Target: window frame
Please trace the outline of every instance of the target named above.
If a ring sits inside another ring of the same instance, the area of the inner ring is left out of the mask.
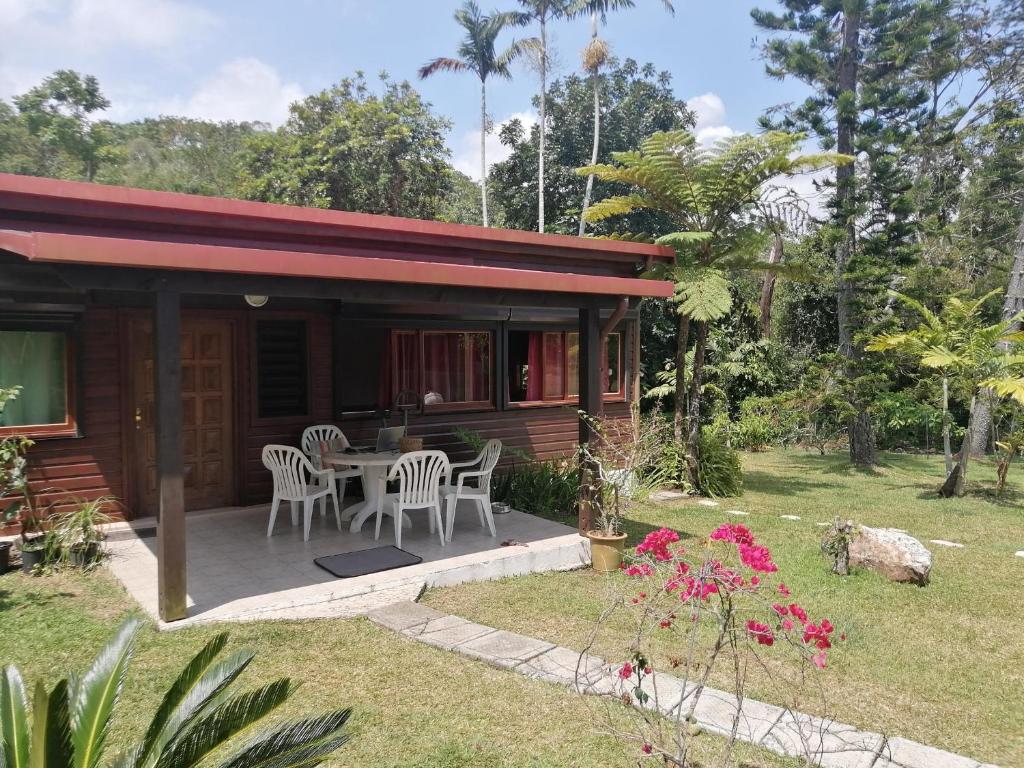
[[[497,363],[497,337],[494,329],[482,328],[450,327],[390,327],[390,333],[398,335],[411,335],[415,337],[416,358],[414,372],[415,389],[421,401],[419,412],[424,414],[477,411],[497,411],[496,395]],[[427,334],[445,334],[486,335],[489,344],[488,387],[488,400],[456,402],[450,402],[428,405],[422,402],[424,396],[425,370],[424,340]],[[398,346],[392,343],[390,353],[390,395],[393,400],[397,394],[396,383],[396,373],[398,369]]]
[[[311,369],[312,343],[313,339],[312,317],[309,313],[284,312],[271,314],[270,312],[251,318],[249,335],[250,343],[250,367],[251,417],[250,421],[253,426],[287,424],[304,421],[313,417],[313,377]],[[306,412],[302,414],[282,416],[260,416],[259,363],[259,326],[260,322],[303,322],[305,327],[306,347]]]
[[[569,335],[578,334],[578,328],[564,328],[558,329],[540,326],[512,327],[507,329],[506,333],[520,332],[525,333],[538,332],[542,334],[542,352],[541,356],[542,374],[546,358],[543,339],[549,334],[562,334],[562,358],[563,372],[562,397],[544,397],[542,385],[542,399],[516,401],[508,399],[505,405],[506,409],[575,405],[579,403],[579,394],[568,394],[570,385],[569,364]],[[618,336],[618,390],[602,392],[602,398],[605,403],[625,402],[627,398],[625,390],[626,371],[623,366],[623,348],[626,332],[625,329],[610,332],[608,336]],[[505,361],[503,366],[507,376],[511,366],[507,358],[509,346],[507,342],[504,346]],[[508,381],[503,383],[508,390]],[[577,378],[578,376],[578,355],[577,357]]]
[[[50,332],[63,334],[65,339],[65,422],[59,423],[30,425],[0,426],[0,437],[22,436],[35,440],[79,438],[83,437],[79,422],[79,415],[82,411],[81,350],[80,322],[73,318],[35,319],[9,318],[0,318],[0,331],[23,332]]]

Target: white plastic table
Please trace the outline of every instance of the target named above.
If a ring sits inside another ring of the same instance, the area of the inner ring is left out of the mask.
[[[360,452],[354,453],[336,452],[323,454],[321,460],[325,466],[343,466],[362,467],[364,474],[363,484],[365,499],[363,503],[349,508],[345,512],[352,517],[350,527],[350,532],[358,532],[365,521],[376,514],[379,491],[379,482],[389,471],[402,455],[399,450],[383,452]],[[403,514],[403,527],[411,527],[411,522],[407,515]],[[388,504],[383,510],[385,514],[394,514]]]

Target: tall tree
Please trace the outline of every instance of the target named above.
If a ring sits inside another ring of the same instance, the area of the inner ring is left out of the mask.
[[[679,314],[676,352],[675,433],[681,441],[685,430],[687,461],[691,475],[696,480],[704,362],[709,323],[725,316],[733,302],[727,277],[732,271],[771,268],[759,258],[769,229],[763,218],[762,201],[772,180],[847,162],[853,159],[833,154],[798,155],[804,135],[779,132],[731,137],[710,148],[701,148],[688,130],[656,134],[643,142],[637,151],[613,153],[615,164],[584,167],[577,172],[633,187],[632,192],[607,198],[587,209],[586,218],[595,221],[644,209],[658,210],[668,218],[672,231],[662,232],[655,242],[673,246],[678,256],[665,275],[675,283]],[[692,324],[694,328],[693,359],[688,391],[685,376],[687,348]]]
[[[537,210],[538,232],[545,232],[545,172],[547,121],[546,116],[547,94],[547,78],[550,61],[549,43],[547,26],[550,21],[565,17],[569,11],[569,0],[518,0],[532,21],[536,21],[539,28],[538,44],[536,48],[538,70],[540,77],[540,90],[537,99],[539,106],[539,133]]]
[[[599,37],[599,22],[607,25],[607,16],[609,12],[633,8],[636,0],[577,0],[572,9],[573,15],[589,15],[591,30],[591,40],[583,52],[582,62],[584,70],[590,77],[593,94],[593,119],[592,146],[590,165],[597,165],[599,152],[601,117],[601,82],[599,76],[602,68],[608,61],[610,54],[608,43]],[[583,236],[586,225],[585,214],[589,206],[593,187],[594,175],[590,173],[587,177],[580,213],[578,235]],[[674,14],[674,7],[670,0],[661,0],[662,4],[669,13]]]
[[[407,82],[395,82],[382,75],[380,93],[372,91],[361,74],[292,105],[287,123],[275,132],[254,132],[246,141],[239,163],[239,190],[244,197],[263,201],[420,218],[435,218],[451,185],[445,136],[451,124],[435,114]]]
[[[584,193],[585,179],[575,174],[575,168],[588,164],[591,154],[589,127],[591,119],[592,87],[588,79],[575,73],[551,82],[547,96],[547,161],[545,165],[545,231],[574,235],[578,230],[578,202]],[[598,162],[610,162],[612,151],[623,151],[637,146],[654,132],[693,127],[693,114],[673,92],[670,73],[657,71],[652,64],[641,65],[629,58],[622,62],[612,59],[600,76],[602,96],[605,107]],[[539,124],[528,130],[519,122],[510,120],[500,131],[500,140],[511,150],[507,159],[494,164],[488,173],[492,204],[500,204],[504,214],[504,226],[523,230],[538,229],[537,208],[532,189],[539,167]],[[659,227],[651,220],[659,214],[643,211],[615,223],[635,231],[657,231]],[[602,183],[593,193],[592,200],[627,191],[623,186]],[[607,234],[611,231],[604,223],[592,223],[589,230],[595,234]]]
[[[437,57],[418,70],[419,78],[424,79],[440,72],[473,72],[480,81],[480,128],[481,196],[482,224],[489,227],[487,190],[486,136],[489,131],[486,104],[486,84],[489,77],[494,76],[511,79],[511,63],[528,49],[522,41],[515,41],[499,53],[496,48],[497,37],[507,28],[529,23],[529,15],[516,12],[493,12],[485,15],[473,0],[467,0],[454,14],[455,21],[465,30],[465,36],[457,51],[458,57]]]
[[[66,175],[62,168],[64,158],[70,158],[78,166],[68,174],[92,181],[96,173],[102,148],[110,141],[105,123],[93,121],[93,114],[109,108],[110,102],[103,96],[97,79],[90,75],[83,76],[72,70],[59,70],[44,79],[41,84],[14,98],[14,102],[29,132],[39,139],[45,158],[41,164],[44,175]]]

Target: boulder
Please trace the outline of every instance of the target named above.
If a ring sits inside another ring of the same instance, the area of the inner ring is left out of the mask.
[[[858,535],[854,537],[849,546],[850,563],[854,566],[862,567],[875,571],[896,582],[911,583],[923,586],[928,583],[932,560],[931,552],[918,540],[899,530],[888,528],[873,528],[861,526]]]

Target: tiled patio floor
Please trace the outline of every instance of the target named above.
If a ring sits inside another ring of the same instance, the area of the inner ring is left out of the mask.
[[[480,526],[474,508],[459,509],[452,542],[442,547],[437,536],[429,533],[425,514],[413,513],[413,526],[403,531],[403,548],[423,558],[419,565],[342,580],[313,564],[314,558],[394,543],[390,518],[385,520],[380,541],[374,541],[372,519],[357,533],[350,533],[346,523],[339,533],[332,515],[325,519],[314,515],[309,542],[302,541],[301,526],[292,527],[285,507],[279,515],[274,536],[266,537],[267,505],[188,514],[187,520],[188,618],[168,626],[180,626],[198,622],[304,618],[357,615],[393,601],[414,599],[424,586],[440,586],[541,571],[574,569],[589,563],[589,545],[572,528],[516,511],[494,517],[498,537],[492,538]],[[137,523],[135,532],[113,535],[108,543],[110,568],[147,613],[157,616],[156,532]]]

